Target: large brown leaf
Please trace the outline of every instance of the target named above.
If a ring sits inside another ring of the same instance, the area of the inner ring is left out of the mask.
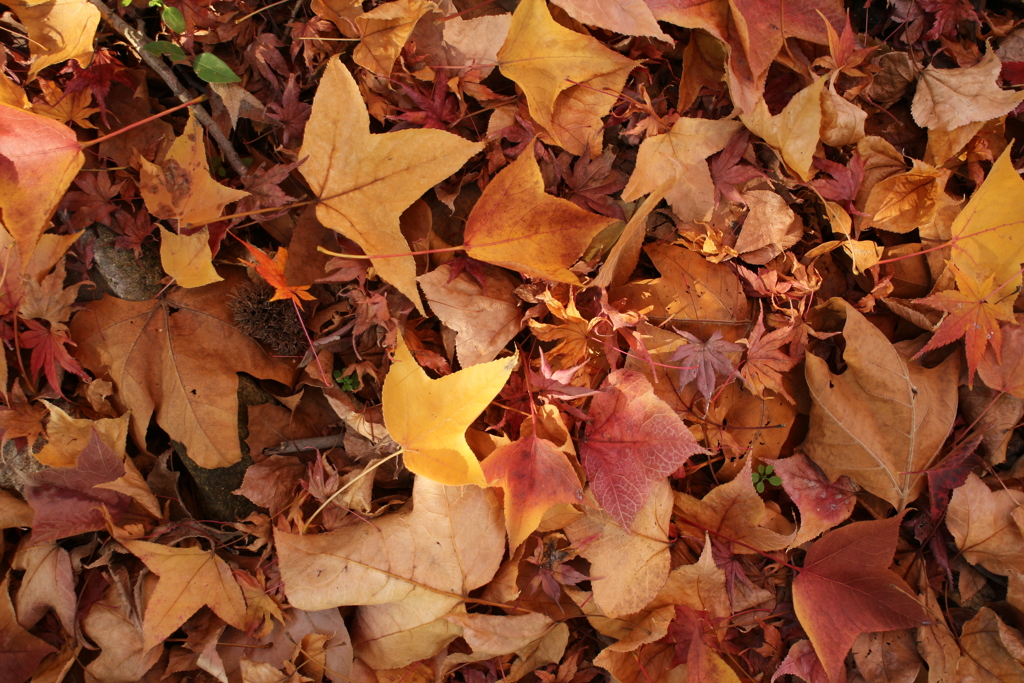
[[[808,435],[803,447],[808,456],[834,481],[846,474],[864,488],[900,509],[917,497],[925,485],[924,471],[933,464],[956,416],[956,389],[959,373],[959,356],[951,356],[936,368],[928,369],[911,362],[875,327],[848,303],[836,297],[819,310],[819,329],[842,330],[847,345],[843,356],[847,369],[841,374],[833,374],[824,360],[812,354],[806,356],[806,378],[813,401]]]
[[[244,276],[236,270],[224,281],[196,289],[172,291],[166,298],[139,302],[125,301],[109,296],[92,303],[74,317],[71,324],[72,337],[78,345],[75,357],[96,375],[109,374],[118,392],[114,398],[121,409],[132,413],[131,434],[138,444],[144,444],[151,415],[170,437],[184,444],[191,459],[206,468],[231,466],[242,458],[238,438],[237,372],[290,385],[295,371],[287,364],[274,360],[261,346],[234,326],[228,304],[232,290]]]

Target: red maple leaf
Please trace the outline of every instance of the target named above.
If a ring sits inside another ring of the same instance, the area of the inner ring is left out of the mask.
[[[149,213],[145,208],[141,208],[134,217],[124,211],[118,210],[114,215],[116,225],[112,226],[121,235],[115,239],[115,246],[120,249],[130,249],[134,252],[136,260],[140,258],[142,253],[142,245],[145,241],[152,234],[156,224]]]
[[[723,340],[721,331],[716,330],[708,341],[704,341],[686,331],[676,331],[689,342],[677,349],[670,358],[670,362],[680,362],[684,366],[680,368],[680,386],[685,386],[696,379],[698,389],[705,399],[710,399],[716,387],[716,374],[729,376],[735,369],[727,354],[741,352],[743,348],[737,344]]]
[[[111,226],[111,213],[116,209],[111,200],[116,197],[124,182],[112,184],[107,170],[92,174],[83,173],[75,178],[74,183],[82,191],[68,191],[59,207],[74,212],[69,223],[74,230],[81,230],[96,222]]]
[[[710,170],[715,190],[715,205],[717,206],[722,198],[741,204],[745,203],[740,194],[734,186],[763,175],[758,169],[748,164],[740,164],[749,138],[749,130],[743,129],[732,138],[722,152],[714,156],[710,164]]]
[[[790,371],[799,363],[802,358],[794,358],[779,350],[793,340],[795,329],[794,325],[776,330],[766,335],[763,323],[763,311],[760,311],[757,322],[747,339],[740,342],[746,344],[748,349],[745,363],[740,368],[740,378],[751,392],[762,399],[764,389],[769,389],[781,395],[791,403],[796,403],[784,388],[783,373]]]
[[[950,264],[950,268],[954,273],[958,291],[945,291],[917,300],[918,302],[947,313],[935,330],[932,339],[915,355],[915,359],[931,350],[964,338],[968,365],[968,384],[972,386],[975,372],[990,340],[1001,362],[1002,337],[999,321],[1015,322],[1012,308],[1013,298],[1008,296],[992,301],[994,295],[1002,289],[994,284],[994,276],[990,275],[980,284],[969,274]]]
[[[113,82],[118,81],[130,89],[135,89],[135,78],[123,63],[118,60],[110,50],[101,49],[95,51],[89,64],[85,67],[80,66],[76,60],[70,60],[61,73],[69,72],[75,74],[65,87],[65,96],[88,89],[92,91],[100,110],[104,127],[110,127],[107,116],[106,98]]]
[[[30,328],[21,334],[21,341],[24,347],[32,349],[31,360],[31,370],[37,380],[41,371],[44,372],[50,387],[63,397],[57,375],[57,365],[87,381],[91,380],[77,361],[68,354],[65,345],[74,345],[73,341],[62,331],[47,328],[37,320],[32,319],[23,321]]]
[[[300,142],[303,136],[305,127],[312,110],[312,105],[299,101],[299,91],[295,74],[290,74],[279,104],[274,102],[267,106],[268,116],[284,124],[284,129],[282,139],[282,145],[289,148],[291,141]]]
[[[677,470],[694,454],[706,452],[697,443],[685,425],[672,408],[654,394],[653,387],[641,373],[623,369],[611,373],[601,386],[601,392],[592,400],[590,412],[591,423],[581,444],[582,464],[597,500],[609,515],[627,531],[631,529],[635,517],[646,502],[655,483]]]

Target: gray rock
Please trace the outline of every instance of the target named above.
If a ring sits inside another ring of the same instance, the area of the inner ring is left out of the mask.
[[[143,247],[141,256],[137,261],[132,250],[119,249],[115,247],[115,241],[118,235],[110,229],[100,224],[94,224],[82,239],[93,239],[94,263],[91,274],[97,286],[93,297],[98,298],[105,293],[130,301],[145,301],[153,298],[164,288],[160,281],[164,277],[158,252],[149,246]]]

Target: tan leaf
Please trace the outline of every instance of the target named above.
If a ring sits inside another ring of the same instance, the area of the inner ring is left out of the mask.
[[[650,137],[643,141],[637,153],[637,165],[622,195],[623,201],[633,201],[654,191],[670,178],[676,182],[667,190],[666,199],[678,218],[684,221],[704,221],[710,217],[714,206],[714,185],[706,159],[724,148],[742,125],[739,121],[679,118],[668,133]]]
[[[1009,113],[1024,99],[1024,93],[1001,89],[998,84],[1001,62],[998,56],[990,49],[978,64],[969,68],[939,69],[932,64],[921,72],[912,106],[912,114],[915,121],[920,127],[952,130],[972,122],[984,122]]]
[[[94,429],[102,441],[118,455],[124,457],[129,421],[129,413],[115,419],[105,418],[94,420],[73,418],[55,404],[44,402],[49,411],[49,420],[47,427],[48,442],[35,456],[37,460],[51,467],[76,467],[78,456],[88,443]]]
[[[867,116],[867,112],[838,94],[835,89],[834,81],[830,81],[828,87],[821,90],[821,124],[820,136],[823,143],[833,147],[838,147],[855,144],[866,135],[864,127]]]
[[[562,8],[574,19],[581,23],[606,29],[625,35],[636,36],[650,36],[671,43],[675,41],[661,30],[651,10],[643,0],[621,0],[609,3],[598,0],[554,0],[554,4]]]
[[[748,264],[762,265],[767,263],[800,240],[804,231],[803,221],[796,215],[782,197],[773,191],[755,190],[742,195],[749,208],[749,213],[744,222],[734,248]]]
[[[21,544],[11,563],[13,569],[26,572],[14,601],[19,623],[26,628],[32,628],[52,608],[67,633],[74,633],[77,599],[75,592],[75,582],[70,555],[67,551],[54,543],[35,545],[30,542]]]
[[[963,625],[959,642],[963,653],[958,661],[956,673],[958,682],[967,683],[1024,683],[1024,666],[1019,662],[1024,652],[1024,643],[1020,632],[1004,623],[994,611],[987,607],[982,607],[978,614]]]
[[[872,216],[870,225],[889,232],[906,233],[931,223],[935,218],[951,172],[947,169],[939,169],[915,159],[912,170],[890,176],[875,184],[868,196],[864,211]]]
[[[589,283],[588,287],[600,287],[619,286],[626,283],[638,264],[641,250],[647,231],[647,219],[672,185],[672,181],[667,181],[653,191],[642,204],[638,203],[618,239],[609,252],[597,276]]]
[[[0,529],[4,529],[16,527],[29,527],[33,525],[34,514],[30,506],[26,502],[3,490],[0,490]]]
[[[918,497],[925,484],[923,472],[933,465],[956,415],[956,388],[959,372],[959,357],[951,356],[936,368],[928,369],[908,360],[864,316],[843,300],[836,298],[820,309],[821,331],[842,331],[847,344],[843,357],[847,367],[843,374],[833,374],[824,360],[813,354],[806,355],[806,377],[812,400],[809,430],[803,449],[833,482],[842,475],[850,476],[855,482],[899,509]]]
[[[629,74],[637,63],[604,46],[593,37],[580,34],[563,27],[552,18],[544,0],[523,0],[515,10],[507,39],[498,54],[499,67],[503,75],[517,83],[526,94],[531,117],[554,138],[555,142],[572,154],[582,155],[588,148],[594,158],[600,156],[602,120],[614,104]]]
[[[189,236],[171,233],[160,226],[161,242],[160,251],[162,267],[167,274],[174,278],[177,284],[186,288],[199,287],[223,280],[217,273],[212,263],[212,252],[209,245],[209,230],[205,227]]]
[[[740,118],[749,130],[760,137],[778,152],[786,164],[803,180],[808,181],[815,173],[812,167],[813,156],[818,144],[822,118],[821,98],[825,77],[821,77],[795,95],[779,115],[771,116],[763,97],[749,114],[741,114]]]
[[[393,65],[420,18],[428,12],[437,10],[437,5],[427,0],[398,0],[378,6],[356,18],[355,23],[362,39],[352,55],[353,61],[379,76],[386,77],[390,75]]]
[[[41,2],[37,0],[12,0],[8,5],[28,30],[28,46],[34,60],[29,71],[29,80],[34,79],[36,74],[44,68],[74,58],[82,67],[87,66],[93,53],[93,43],[101,15],[97,8],[87,0],[63,0],[59,2]]]
[[[966,560],[972,564],[980,564],[990,571],[1007,576],[1013,571],[1024,572],[1024,539],[1021,528],[1024,516],[1020,506],[1024,500],[1024,493],[1006,488],[992,492],[977,475],[971,474],[963,485],[954,491],[946,516],[946,525]]]
[[[423,129],[399,131],[376,135],[369,132],[369,116],[355,80],[336,57],[329,62],[317,92],[299,156],[309,158],[299,169],[320,201],[316,214],[323,225],[350,238],[369,255],[406,254],[411,249],[399,227],[399,216],[428,189],[455,172],[483,147],[447,132]],[[422,306],[416,285],[416,267],[413,255],[370,259],[381,277],[398,288],[422,311]]]
[[[94,680],[106,683],[137,683],[159,660],[164,651],[162,647],[145,648],[142,630],[137,626],[131,607],[127,603],[127,596],[114,585],[109,585],[101,600],[96,601],[82,620],[82,631],[100,650],[98,657],[86,666],[86,672]]]

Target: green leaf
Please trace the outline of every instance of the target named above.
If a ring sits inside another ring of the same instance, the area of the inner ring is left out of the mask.
[[[174,63],[186,59],[186,55],[183,49],[176,44],[166,41],[153,41],[142,48],[154,55],[167,55]]]
[[[757,492],[759,493],[763,493],[765,489],[765,486],[763,482],[758,482],[755,486]]]
[[[782,481],[780,477],[776,476],[773,476],[768,480],[770,484],[774,486],[778,486],[782,484]]]
[[[204,81],[210,83],[226,83],[237,82],[241,80],[221,59],[211,53],[203,53],[197,56],[193,64],[193,68],[197,76]]]
[[[772,465],[768,465],[764,470],[765,474],[771,475],[773,473],[774,469]]]
[[[186,30],[186,25],[184,17],[180,10],[176,8],[168,6],[164,6],[161,16],[164,23],[170,30],[176,33],[184,33]]]

